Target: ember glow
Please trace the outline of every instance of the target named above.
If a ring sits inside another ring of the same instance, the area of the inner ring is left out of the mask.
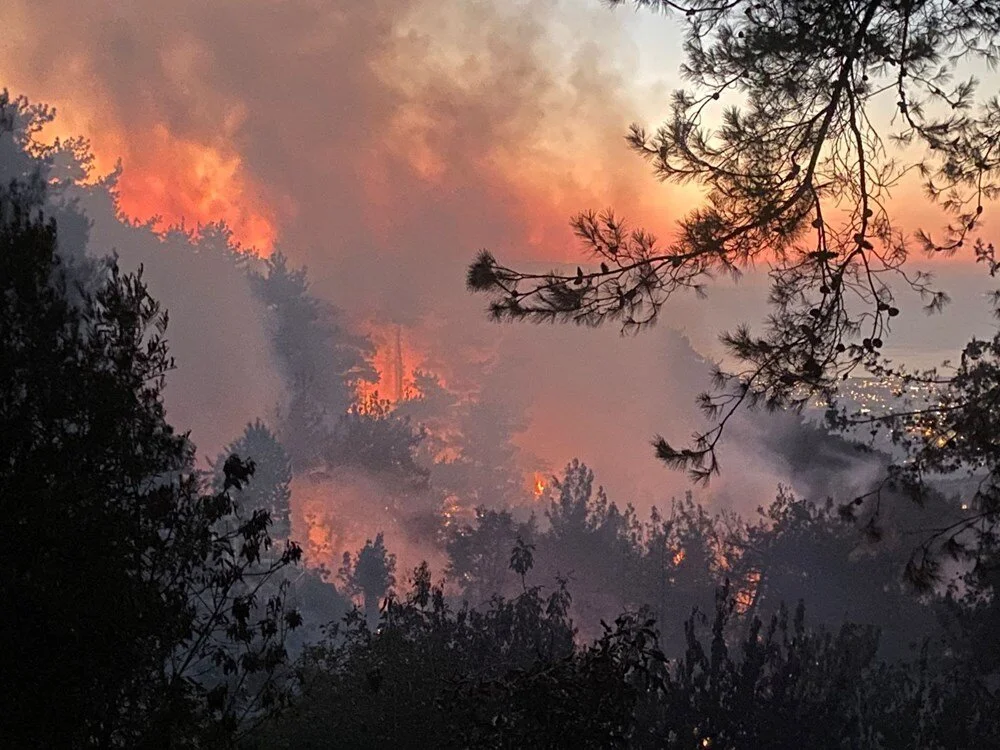
[[[538,498],[545,492],[547,485],[543,475],[536,472],[533,476],[533,481],[532,490],[535,497]]]

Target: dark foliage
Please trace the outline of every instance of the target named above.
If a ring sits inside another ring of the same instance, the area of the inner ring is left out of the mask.
[[[270,533],[277,539],[288,539],[291,533],[290,506],[292,473],[290,460],[282,445],[268,426],[258,419],[247,425],[242,435],[226,447],[212,465],[216,487],[220,489],[224,482],[224,466],[229,457],[235,455],[242,457],[253,463],[254,468],[253,481],[236,492],[235,496],[245,514],[251,515],[258,510],[266,511],[271,521]]]
[[[801,602],[791,621],[784,607],[766,622],[754,616],[739,644],[739,657],[725,637],[736,605],[727,586],[719,591],[708,642],[698,632],[708,618],[695,616],[686,623],[687,648],[683,658],[672,664],[655,658],[642,673],[642,684],[649,686],[638,714],[633,746],[656,748],[734,748],[755,747],[884,749],[982,747],[993,741],[1000,726],[992,709],[995,696],[967,670],[939,665],[935,670],[925,655],[911,663],[888,664],[877,660],[878,633],[870,627],[845,625],[836,633],[807,630]]]
[[[999,729],[991,692],[971,671],[932,662],[924,651],[913,663],[888,664],[877,660],[878,634],[874,628],[845,625],[836,632],[808,631],[801,604],[792,619],[783,607],[768,621],[750,617],[742,636],[732,637],[737,604],[727,584],[717,592],[714,608],[686,620],[683,652],[673,660],[661,650],[655,620],[622,614],[589,645],[580,645],[568,616],[569,594],[561,583],[547,599],[533,586],[511,600],[495,597],[485,608],[451,610],[425,564],[414,571],[412,589],[404,600],[390,599],[374,632],[357,611],[331,630],[327,641],[311,651],[301,670],[303,690],[295,706],[263,730],[248,747],[280,747],[605,748],[850,748],[879,749],[985,747]],[[520,574],[530,571],[531,546],[519,542],[511,552],[511,569]]]
[[[284,634],[300,622],[296,612],[285,609],[282,589],[268,586],[274,573],[299,558],[297,546],[272,551],[266,512],[241,517],[232,494],[249,482],[254,468],[234,456],[225,462],[221,491],[205,493],[192,467],[192,446],[166,423],[160,392],[171,363],[165,341],[166,315],[148,294],[140,275],[121,275],[114,262],[94,263],[77,254],[73,264],[64,263],[55,225],[42,215],[43,186],[0,185],[0,512],[5,522],[0,554],[0,596],[10,610],[0,626],[5,694],[0,741],[5,747],[188,747],[210,742],[221,745],[283,695],[277,678],[285,661]]]
[[[390,593],[395,585],[396,557],[385,548],[383,532],[379,532],[374,541],[369,539],[353,558],[348,552],[344,553],[342,568],[338,572],[338,576],[348,594],[362,597],[366,621],[371,628],[377,624],[381,603]]]
[[[359,612],[345,619],[343,626],[332,629],[328,641],[311,651],[302,669],[303,693],[297,705],[259,737],[260,746],[309,748],[342,745],[361,747],[570,747],[599,748],[621,746],[637,692],[623,680],[634,658],[628,648],[629,631],[624,621],[591,648],[577,652],[573,642],[574,630],[568,615],[569,595],[560,585],[546,598],[537,587],[529,587],[513,600],[495,596],[484,609],[450,609],[441,590],[431,585],[429,569],[424,564],[414,571],[412,589],[404,600],[389,599],[376,630],[370,630]],[[522,545],[512,558],[511,568],[530,569],[530,548]]]
[[[532,543],[537,533],[535,521],[518,522],[508,510],[495,511],[480,507],[476,509],[476,517],[473,524],[464,524],[453,529],[449,534],[446,544],[449,560],[449,565],[445,575],[459,587],[464,598],[474,606],[485,604],[495,594],[513,595],[520,585],[510,571],[509,562],[511,549],[519,539],[524,543]]]
[[[379,399],[377,393],[368,400],[354,407],[337,419],[332,429],[327,432],[322,446],[324,465],[330,470],[345,468],[361,470],[387,481],[400,490],[423,488],[426,484],[430,471],[416,462],[416,450],[425,437],[424,431],[412,425],[408,417],[395,414],[387,401]]]
[[[843,519],[835,504],[797,499],[785,489],[752,520],[730,514],[712,515],[689,496],[662,512],[654,508],[647,519],[641,520],[630,506],[621,511],[594,482],[592,471],[576,460],[554,482],[545,524],[532,517],[520,522],[509,512],[478,510],[476,521],[453,528],[448,537],[449,566],[446,573],[464,600],[475,606],[485,603],[493,591],[512,595],[522,590],[519,578],[506,569],[506,551],[520,539],[533,545],[533,584],[564,576],[574,592],[572,612],[584,635],[596,638],[598,622],[626,610],[647,612],[658,621],[662,648],[673,657],[684,651],[683,620],[694,610],[711,611],[715,589],[730,579],[739,605],[739,627],[755,615],[801,599],[812,602],[811,617],[816,624],[833,629],[848,621],[870,625],[882,630],[882,657],[909,658],[914,647],[928,638],[935,653],[955,645],[956,613],[949,613],[941,597],[919,595],[902,578],[911,550],[909,537],[891,525],[882,539],[870,540]],[[968,581],[967,590],[975,593],[983,618],[990,606],[988,584]],[[895,499],[907,518],[912,514],[905,497]]]

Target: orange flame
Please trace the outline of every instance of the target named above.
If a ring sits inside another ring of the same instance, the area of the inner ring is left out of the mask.
[[[165,224],[202,224],[223,220],[229,225],[238,241],[268,254],[276,240],[277,230],[273,214],[262,196],[256,194],[243,170],[242,158],[238,155],[209,145],[182,139],[168,132],[164,126],[156,126],[144,145],[149,156],[139,159],[123,158],[124,168],[119,184],[119,207],[127,215],[141,219],[160,216]]]
[[[320,567],[332,561],[336,536],[331,517],[315,508],[303,512],[303,519],[305,523],[305,541],[304,550],[306,564],[315,567]]]
[[[543,476],[536,472],[534,475],[533,488],[532,486],[533,493],[536,498],[541,496],[544,492],[547,486]]]
[[[277,219],[273,203],[247,172],[242,156],[230,145],[222,141],[211,143],[185,138],[170,132],[165,124],[156,124],[139,133],[110,127],[96,128],[91,123],[63,115],[45,127],[42,141],[51,142],[58,138],[65,141],[85,133],[93,156],[93,167],[98,176],[109,174],[121,163],[121,171],[116,184],[118,207],[126,217],[143,222],[155,219],[157,229],[179,226],[193,229],[200,225],[223,221],[229,228],[237,242],[264,255],[271,253],[278,234]]]
[[[402,326],[369,324],[369,335],[377,348],[372,361],[379,376],[378,382],[359,381],[355,386],[359,404],[370,400],[377,394],[378,398],[393,403],[409,400],[418,396],[412,378],[414,371],[419,369],[425,359],[413,346]]]
[[[746,612],[753,606],[762,577],[760,571],[754,570],[747,574],[746,585],[737,591],[735,598],[736,607],[738,612],[742,614]]]

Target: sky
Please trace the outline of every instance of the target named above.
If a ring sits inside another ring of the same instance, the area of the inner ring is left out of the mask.
[[[622,139],[631,121],[656,125],[680,81],[681,37],[674,19],[622,8],[612,12],[597,0],[131,0],[6,0],[0,12],[6,30],[0,45],[0,82],[13,92],[57,107],[58,118],[47,137],[82,135],[90,139],[98,175],[121,165],[120,206],[131,217],[194,226],[223,218],[241,242],[266,254],[278,248],[309,269],[315,291],[339,305],[377,335],[401,325],[418,359],[455,382],[475,380],[485,359],[498,363],[497,386],[516,392],[532,419],[524,441],[553,464],[620,451],[628,460],[606,460],[604,480],[629,491],[656,492],[660,484],[681,488],[648,454],[651,434],[687,424],[688,405],[704,384],[679,375],[687,341],[704,356],[719,357],[718,331],[765,315],[764,276],[751,272],[739,287],[724,282],[703,301],[685,297],[667,306],[659,329],[627,340],[611,330],[494,326],[484,320],[483,301],[464,292],[464,269],[479,248],[486,247],[511,264],[577,263],[579,256],[567,222],[579,210],[611,207],[662,237],[699,198],[696,188],[658,184]],[[969,263],[954,261],[933,268],[956,299],[950,314],[934,319],[905,315],[888,350],[927,366],[951,354],[970,328],[988,333],[993,325],[982,297],[989,286]],[[895,196],[904,220],[935,218],[912,186]]]

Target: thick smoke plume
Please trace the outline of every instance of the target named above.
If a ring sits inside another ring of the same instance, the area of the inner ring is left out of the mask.
[[[215,3],[28,2],[15,0],[6,11],[15,31],[0,52],[0,73],[12,88],[61,108],[47,135],[84,134],[96,153],[95,174],[107,173],[120,157],[119,206],[127,214],[188,227],[223,218],[241,241],[268,253],[276,244],[296,264],[307,264],[314,294],[333,301],[360,327],[383,335],[398,328],[423,367],[440,375],[456,392],[479,392],[528,417],[520,445],[554,470],[576,454],[591,464],[613,497],[646,508],[684,492],[687,480],[656,465],[647,441],[658,431],[684,439],[700,422],[692,397],[706,385],[707,366],[675,330],[686,331],[703,347],[708,326],[699,320],[715,303],[683,303],[667,309],[663,328],[639,338],[621,338],[615,330],[496,328],[463,289],[464,267],[476,247],[485,246],[543,267],[578,259],[566,220],[578,210],[616,205],[654,229],[666,229],[694,200],[680,189],[657,186],[621,141],[628,123],[666,100],[666,87],[637,85],[643,63],[624,14],[611,14],[600,3],[383,0],[367,3],[246,0]],[[286,397],[259,307],[240,273],[219,254],[201,252],[179,232],[158,240],[147,228],[120,225],[104,192],[84,196],[94,251],[118,250],[129,268],[143,263],[154,292],[172,312],[171,342],[179,367],[170,385],[171,416],[181,428],[191,428],[202,454],[212,455],[249,420],[280,407]],[[774,456],[778,441],[735,441],[725,458],[728,472],[710,491],[730,505],[750,509],[771,496],[778,481],[802,485],[802,474]],[[645,37],[673,34],[663,19],[643,17]]]

